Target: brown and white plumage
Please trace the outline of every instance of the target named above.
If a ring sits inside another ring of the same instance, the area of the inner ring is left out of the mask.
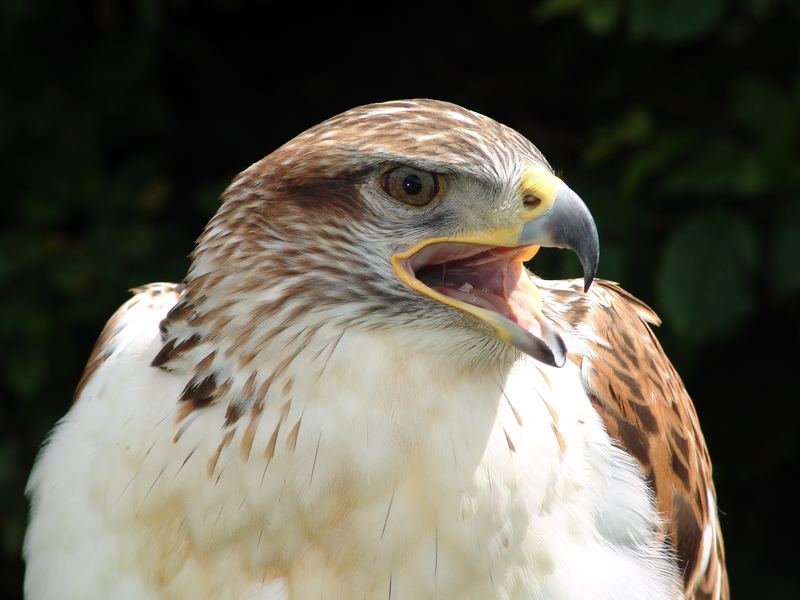
[[[660,325],[660,319],[649,307],[614,283],[598,280],[588,297],[580,293],[580,286],[569,282],[542,282],[545,295],[553,298],[544,302],[544,311],[566,329],[578,330],[582,325],[592,331],[585,354],[575,354],[569,357],[581,367],[584,384],[592,402],[613,439],[637,460],[655,494],[659,511],[664,517],[663,532],[677,559],[683,579],[687,598],[729,598],[722,533],[717,520],[715,491],[711,475],[711,463],[693,404],[681,380],[652,331],[651,325]]]
[[[358,107],[312,128],[239,175],[197,244],[191,270],[182,285],[155,284],[140,289],[107,323],[76,392],[76,405],[58,426],[31,474],[32,521],[26,538],[27,594],[31,598],[728,598],[710,463],[691,400],[648,326],[654,313],[613,284],[600,281],[585,292],[578,282],[548,282],[529,277],[521,265],[540,245],[574,248],[586,268],[586,287],[597,268],[596,230],[581,200],[555,177],[539,151],[519,134],[485,117],[441,101],[415,100]]]

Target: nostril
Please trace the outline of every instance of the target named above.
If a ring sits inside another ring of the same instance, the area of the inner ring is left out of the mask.
[[[541,199],[535,196],[531,195],[526,195],[523,199],[523,203],[525,207],[529,209],[538,207],[541,203]]]

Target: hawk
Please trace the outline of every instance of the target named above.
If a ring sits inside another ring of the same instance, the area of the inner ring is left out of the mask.
[[[396,599],[727,599],[727,580],[710,461],[692,402],[650,328],[659,320],[648,307],[609,281],[593,281],[600,251],[594,221],[581,199],[557,177],[538,149],[519,133],[479,114],[440,100],[410,100],[367,105],[344,112],[304,132],[240,174],[224,193],[223,203],[200,237],[185,282],[144,285],[113,315],[101,334],[77,388],[73,405],[42,449],[27,487],[33,505],[24,547],[27,598]],[[541,246],[572,249],[583,263],[583,280],[545,281],[524,268]]]

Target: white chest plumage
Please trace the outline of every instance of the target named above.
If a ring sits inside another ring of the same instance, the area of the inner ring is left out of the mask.
[[[291,392],[265,405],[246,458],[240,442],[247,428],[223,429],[225,407],[217,404],[194,412],[176,440],[176,402],[186,378],[147,365],[158,349],[157,314],[129,310],[114,352],[99,369],[41,456],[31,481],[35,510],[26,543],[28,597],[33,598],[397,598],[643,599],[679,598],[671,562],[656,546],[657,517],[638,469],[626,455],[612,446],[580,383],[580,375],[571,363],[557,370],[524,358],[507,373],[458,369],[430,356],[406,353],[408,342],[385,333],[347,334],[340,339],[319,377],[295,377]],[[292,366],[299,376],[305,367],[302,355]]]

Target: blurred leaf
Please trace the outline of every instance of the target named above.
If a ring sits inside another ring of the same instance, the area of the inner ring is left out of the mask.
[[[217,212],[221,204],[221,196],[228,184],[228,180],[218,180],[201,182],[197,185],[194,194],[194,204],[201,212],[209,217]]]
[[[597,35],[609,33],[618,22],[621,10],[621,3],[617,0],[594,0],[596,1],[586,3],[582,11],[581,15],[586,26],[591,32]]]
[[[14,279],[29,273],[39,265],[45,256],[42,245],[42,240],[33,238],[24,231],[11,231],[7,232],[0,232],[0,284],[7,285]]]
[[[600,264],[598,270],[598,276],[605,279],[618,282],[622,282],[627,280],[628,266],[630,258],[629,253],[620,244],[610,243],[605,243],[602,247]],[[576,277],[573,273],[572,277]]]
[[[10,480],[16,473],[16,463],[13,454],[13,449],[10,443],[4,440],[0,441],[0,481]]]
[[[21,22],[34,16],[43,8],[40,3],[34,0],[4,0],[0,5],[0,14],[2,17],[1,21],[8,21],[10,22],[17,21]]]
[[[544,20],[555,17],[578,13],[587,2],[584,0],[544,0],[534,7],[533,12],[537,18]]]
[[[759,164],[759,169],[769,180],[769,187],[776,190],[797,189],[800,184],[800,169],[796,168],[800,160],[800,95],[795,91],[791,93],[763,80],[749,79],[739,79],[733,87],[732,93],[734,101],[733,113],[739,124],[749,132],[752,143],[750,162]]]
[[[765,81],[753,79],[739,79],[733,86],[732,95],[734,100],[733,107],[733,113],[740,123],[756,134],[773,133],[791,135],[796,131],[798,115],[798,108],[796,104],[785,91]]]
[[[769,281],[775,293],[780,299],[787,296],[800,294],[800,210],[796,210],[793,214],[778,223],[771,237],[769,248]]]
[[[144,213],[151,214],[160,212],[165,206],[169,199],[171,191],[171,186],[169,180],[163,177],[155,177],[150,180],[144,188],[139,192],[138,203]]]
[[[701,1],[691,0],[628,0],[628,17],[631,34],[634,39],[650,39],[663,42],[673,42],[688,41],[704,34],[719,20],[725,7],[725,0],[705,0]]]
[[[636,195],[640,187],[649,179],[664,172],[680,157],[684,155],[686,148],[692,144],[693,136],[680,132],[673,133],[659,133],[652,143],[639,145],[635,154],[628,163],[623,172],[620,186],[623,193],[629,196]]]
[[[697,138],[691,146],[687,147],[674,166],[659,182],[659,188],[672,195],[708,195],[718,193],[725,193],[738,196],[759,194],[764,192],[770,184],[770,178],[765,165],[752,150],[730,139],[707,139]]]
[[[600,35],[608,33],[612,30],[619,20],[622,4],[621,0],[546,0],[533,9],[534,17],[542,21],[572,14],[579,15],[587,29],[596,35]]]
[[[24,511],[24,501],[20,495],[13,493],[16,491],[12,485],[25,478],[20,471],[18,458],[14,442],[3,438],[0,442],[0,545],[5,554],[17,553],[21,544],[25,526],[25,521],[14,516]]]
[[[11,390],[23,398],[31,398],[41,390],[47,379],[47,360],[44,354],[38,348],[23,344],[5,357],[2,365],[3,375]]]
[[[54,289],[70,296],[77,296],[86,291],[87,283],[91,280],[92,272],[91,264],[87,259],[86,254],[72,251],[69,256],[63,256],[55,259],[57,268],[51,270],[51,280]]]
[[[755,233],[748,221],[730,212],[716,211],[694,215],[674,230],[665,243],[656,276],[656,293],[664,314],[664,321],[691,345],[727,336],[755,310],[755,297],[752,278],[759,261],[759,250]]]
[[[138,10],[140,19],[146,31],[151,32],[160,29],[163,24],[163,10],[162,3],[157,0],[140,0],[136,3]]]
[[[593,141],[586,151],[585,158],[590,164],[600,162],[616,152],[621,148],[639,145],[646,139],[653,129],[652,120],[648,112],[640,107],[630,109],[616,123],[599,129],[593,136]]]

